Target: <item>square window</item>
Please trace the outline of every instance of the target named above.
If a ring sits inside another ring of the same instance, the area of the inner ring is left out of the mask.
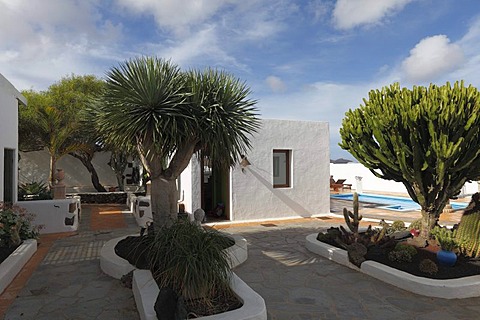
[[[290,166],[291,150],[273,150],[273,188],[283,188],[290,187],[291,183],[290,184],[291,171],[290,173],[291,168]]]

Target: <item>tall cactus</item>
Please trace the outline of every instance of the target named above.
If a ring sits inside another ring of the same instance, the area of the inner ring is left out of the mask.
[[[339,146],[351,153],[361,163],[371,170],[376,177],[403,183],[412,199],[420,205],[422,210],[422,224],[421,235],[428,238],[430,231],[436,223],[448,199],[459,193],[465,182],[471,180],[480,180],[480,92],[472,86],[465,87],[463,82],[456,82],[453,86],[448,83],[442,86],[431,85],[427,87],[416,86],[411,90],[402,87],[397,83],[379,90],[370,91],[369,96],[359,108],[347,112],[340,130],[342,141]]]
[[[355,239],[358,238],[358,232],[359,224],[363,217],[359,213],[359,207],[358,194],[355,192],[353,196],[353,213],[345,208],[343,210],[345,221],[347,225],[354,235]]]
[[[480,193],[475,193],[472,197],[471,201],[468,206],[465,210],[461,218],[456,234],[456,241],[460,250],[468,256],[476,258],[480,257]]]

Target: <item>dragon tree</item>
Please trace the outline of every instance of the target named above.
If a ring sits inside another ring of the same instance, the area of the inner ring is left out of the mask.
[[[421,236],[428,238],[449,199],[459,194],[462,187],[466,182],[480,179],[480,92],[470,84],[467,88],[461,80],[452,86],[448,82],[442,86],[432,85],[428,87],[416,86],[412,89],[402,88],[396,83],[380,90],[372,90],[359,108],[347,112],[340,130],[342,141],[339,145],[350,153],[377,177],[403,183],[412,199],[421,206],[422,221]]]

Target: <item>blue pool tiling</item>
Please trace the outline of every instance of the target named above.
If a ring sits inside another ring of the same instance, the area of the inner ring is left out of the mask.
[[[407,211],[420,210],[420,206],[412,200],[408,198],[402,197],[388,196],[368,194],[359,194],[359,202],[365,202],[379,204],[384,206],[376,207],[379,209],[383,209],[401,212]],[[331,195],[331,198],[335,199],[348,200],[353,200],[353,193],[343,194]],[[451,203],[453,209],[457,210],[466,208],[467,203]]]

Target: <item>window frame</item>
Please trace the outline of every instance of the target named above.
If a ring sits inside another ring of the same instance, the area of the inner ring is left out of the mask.
[[[273,188],[290,188],[291,186],[291,150],[287,149],[273,149],[272,156],[272,182]],[[279,153],[282,154],[282,152],[285,156],[286,161],[285,164],[286,179],[286,183],[279,184],[275,184],[275,169],[274,159],[275,159],[274,155]]]

